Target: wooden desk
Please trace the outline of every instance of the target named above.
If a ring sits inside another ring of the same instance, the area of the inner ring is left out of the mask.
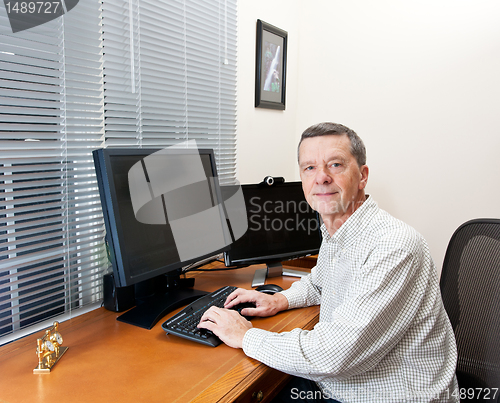
[[[287,376],[245,356],[241,349],[233,349],[223,345],[213,348],[168,335],[160,328],[167,315],[151,331],[129,325],[115,320],[119,314],[101,308],[60,324],[60,331],[64,339],[64,346],[70,347],[50,374],[36,375],[32,373],[37,364],[36,349],[36,339],[43,336],[43,331],[0,347],[0,403],[107,402],[210,402],[258,402],[257,395],[259,391],[263,392],[263,402],[269,399],[283,386]],[[252,322],[253,326],[277,332],[291,330],[298,327],[310,329],[317,323],[319,312],[318,306],[283,312],[271,318],[255,318]],[[243,269],[221,272],[204,272],[196,275],[196,289],[213,291],[224,285],[233,285],[249,288],[254,271],[258,266]],[[296,278],[278,277],[267,281],[288,288]]]

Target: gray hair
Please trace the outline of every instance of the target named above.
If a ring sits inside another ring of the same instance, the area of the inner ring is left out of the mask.
[[[345,134],[349,138],[351,145],[351,152],[360,167],[366,164],[366,149],[362,140],[354,131],[341,124],[328,122],[324,122],[308,127],[302,134],[298,147],[298,152],[299,152],[301,143],[304,139],[309,138],[327,135],[341,135]]]

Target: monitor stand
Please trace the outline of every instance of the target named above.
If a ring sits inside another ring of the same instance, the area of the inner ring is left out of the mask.
[[[117,320],[123,322],[150,330],[161,319],[166,315],[174,310],[186,305],[207,294],[207,292],[193,289],[194,283],[194,278],[186,279],[181,279],[178,275],[169,277],[165,276],[160,276],[135,285],[135,296],[136,306],[118,317]]]
[[[308,275],[307,272],[284,268],[283,267],[281,262],[270,262],[272,263],[267,263],[266,268],[256,270],[254,276],[252,283],[252,287],[256,287],[265,284],[266,278],[270,277],[287,276],[300,277],[304,277]]]
[[[117,320],[123,322],[150,330],[163,317],[174,310],[190,303],[207,294],[207,292],[188,288],[169,291],[159,296],[154,296],[141,302],[136,306],[118,317]]]

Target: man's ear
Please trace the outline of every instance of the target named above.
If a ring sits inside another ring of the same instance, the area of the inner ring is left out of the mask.
[[[359,185],[359,190],[361,190],[365,188],[366,187],[369,173],[369,169],[367,165],[363,165],[360,167],[360,171],[361,179]]]

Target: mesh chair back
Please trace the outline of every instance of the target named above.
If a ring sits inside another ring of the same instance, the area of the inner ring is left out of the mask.
[[[456,230],[451,239],[446,252],[440,283],[443,302],[451,321],[457,342],[458,354],[457,376],[460,388],[490,388],[489,402],[500,401],[500,391],[491,388],[500,388],[500,219],[477,219],[466,222]],[[477,400],[477,390],[473,395]],[[486,389],[481,393],[488,393]]]

